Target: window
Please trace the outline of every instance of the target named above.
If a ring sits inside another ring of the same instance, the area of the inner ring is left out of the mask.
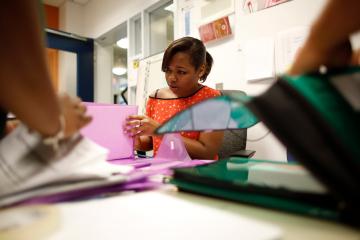
[[[137,55],[141,54],[142,50],[142,33],[141,22],[141,18],[136,18],[138,19],[134,20],[134,51],[135,55]]]
[[[128,70],[127,66],[128,48],[129,42],[127,36],[127,24],[123,23],[114,33],[114,38],[115,42],[113,44],[113,56],[112,79],[112,85],[113,91],[112,89],[114,99],[113,100],[115,104],[127,104],[127,99],[125,98],[127,89],[127,70]]]
[[[130,38],[130,46],[129,48],[131,57],[136,56],[143,54],[142,43],[143,34],[142,31],[142,15],[141,13],[133,17],[129,20],[129,24],[130,32],[129,30]]]
[[[174,11],[173,7],[174,7],[173,1],[169,1],[156,9],[148,12],[149,26],[149,33],[150,50],[149,52],[151,56],[157,53],[163,52],[168,45],[174,40]]]

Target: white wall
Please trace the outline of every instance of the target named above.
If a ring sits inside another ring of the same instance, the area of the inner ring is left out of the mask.
[[[84,6],[70,1],[65,1],[59,8],[59,28],[64,31],[71,33],[74,33],[82,36],[86,36],[86,34],[84,31],[84,26],[85,26],[84,22],[85,18],[84,11]]]
[[[258,38],[267,37],[274,38],[278,32],[292,27],[308,25],[316,18],[326,0],[294,0],[283,4],[251,14],[245,15],[241,10],[240,2],[236,1],[235,12],[236,10],[234,21],[235,21],[234,28],[235,36],[227,40],[207,46],[208,50],[212,55],[215,60],[213,70],[209,77],[209,85],[213,86],[218,82],[223,82],[225,89],[237,89],[245,91],[250,95],[256,95],[266,90],[271,84],[266,82],[250,83],[246,82],[244,73],[245,71],[244,54],[241,50],[244,43],[249,40]],[[272,134],[268,134],[266,137],[259,141],[248,141],[247,148],[256,150],[255,158],[260,159],[265,159],[278,160],[282,161],[286,160],[286,150],[283,146]],[[262,124],[258,124],[248,130],[248,139],[253,140],[258,139],[266,135],[269,130]]]

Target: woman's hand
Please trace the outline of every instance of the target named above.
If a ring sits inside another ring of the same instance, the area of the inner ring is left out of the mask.
[[[64,116],[65,122],[64,137],[67,138],[71,136],[77,132],[83,127],[92,121],[92,117],[86,114],[86,106],[81,102],[80,98],[73,98],[66,94],[60,94],[59,97],[59,101],[61,109],[62,115]]]
[[[151,150],[153,148],[152,143],[152,135],[154,135],[155,129],[160,126],[160,124],[154,120],[146,116],[138,115],[131,115],[127,117],[126,122],[124,128],[124,132],[130,136],[134,138],[134,146],[136,150],[140,150],[145,151]]]
[[[125,132],[134,137],[143,136],[149,136],[154,135],[155,130],[160,126],[160,125],[161,124],[152,119],[146,116],[138,115],[129,115],[126,121],[125,128],[124,127]]]

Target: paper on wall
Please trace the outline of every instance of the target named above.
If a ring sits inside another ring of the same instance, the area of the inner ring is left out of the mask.
[[[275,70],[277,74],[282,74],[286,72],[290,67],[297,53],[300,48],[304,43],[308,35],[309,31],[309,26],[301,26],[299,27],[295,27],[278,33],[276,38],[275,47]]]
[[[245,79],[250,82],[253,81],[268,80],[274,78],[274,42],[273,38],[269,37],[265,37],[263,38],[259,38],[250,40],[245,43],[243,50],[244,54],[245,72]]]

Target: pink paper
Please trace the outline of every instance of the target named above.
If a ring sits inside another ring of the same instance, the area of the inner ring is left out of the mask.
[[[85,103],[87,107],[87,113],[93,117],[93,121],[88,125],[81,130],[82,134],[100,145],[108,149],[109,153],[108,160],[116,159],[129,158],[134,158],[134,152],[133,139],[124,133],[123,127],[125,123],[127,116],[137,114],[137,106],[130,106],[107,104]]]

